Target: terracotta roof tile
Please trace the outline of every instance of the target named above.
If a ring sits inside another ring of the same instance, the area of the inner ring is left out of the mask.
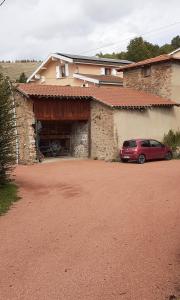
[[[134,89],[121,87],[88,87],[90,88],[82,87],[66,87],[55,85],[47,85],[25,84],[19,84],[16,88],[26,96],[52,97],[57,97],[61,98],[66,97],[71,97],[78,98],[80,97],[86,99],[94,99],[107,105],[113,107],[141,107],[162,106],[166,105],[169,106],[178,105],[177,103],[164,98],[140,91]]]
[[[161,55],[151,58],[141,61],[137,62],[138,63],[133,63],[123,67],[120,67],[119,70],[120,71],[126,70],[134,68],[141,66],[153,64],[163,62],[175,60],[173,61],[180,61],[180,59],[176,57],[176,58],[172,56],[167,54],[162,54],[164,55]]]

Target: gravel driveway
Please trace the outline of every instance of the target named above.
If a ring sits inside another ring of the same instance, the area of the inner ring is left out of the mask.
[[[5,216],[0,218],[0,300],[122,300],[159,300],[168,299],[171,294],[180,295],[180,161],[164,161],[147,163],[143,165],[131,164],[107,163],[100,161],[84,161],[74,160],[28,166],[19,166],[16,171],[16,179],[20,187],[20,193],[22,197]]]

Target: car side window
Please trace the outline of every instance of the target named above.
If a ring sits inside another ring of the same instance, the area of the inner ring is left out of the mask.
[[[149,140],[143,140],[145,141],[141,141],[141,147],[150,147],[150,143]]]
[[[151,147],[162,147],[162,144],[159,142],[155,140],[150,140],[150,143]]]

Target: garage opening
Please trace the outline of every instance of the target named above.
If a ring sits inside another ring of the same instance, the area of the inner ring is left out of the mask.
[[[43,96],[38,98],[35,96],[33,99],[33,108],[36,121],[36,131],[35,129],[36,137],[36,147],[38,150],[38,154],[44,157],[62,157],[66,156],[79,157],[85,158],[89,157],[89,131],[90,109],[90,103],[89,98],[79,97],[47,97]]]
[[[85,158],[89,156],[89,133],[88,135],[89,130],[88,121],[40,121],[40,119],[37,123],[38,131],[38,146],[40,153],[44,158],[57,157],[66,157],[70,156],[75,157],[83,157]]]

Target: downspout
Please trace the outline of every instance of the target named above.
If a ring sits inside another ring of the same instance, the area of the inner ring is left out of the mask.
[[[19,143],[18,138],[17,123],[16,119],[17,117],[16,111],[15,100],[13,91],[11,83],[8,78],[8,83],[10,88],[12,100],[13,108],[14,121],[15,129],[15,135],[16,139],[15,137],[16,151],[16,164],[20,163],[19,162]]]

